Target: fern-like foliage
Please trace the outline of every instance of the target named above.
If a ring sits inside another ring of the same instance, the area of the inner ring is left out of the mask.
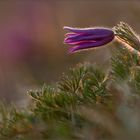
[[[113,28],[116,34],[116,36],[121,42],[116,43],[116,47],[114,48],[113,49],[113,55],[111,61],[113,75],[117,78],[115,79],[125,80],[136,89],[140,89],[139,71],[140,65],[140,59],[139,50],[138,52],[140,45],[140,41],[138,36],[131,27],[127,24],[123,22],[119,22],[121,23],[119,24]],[[123,44],[120,43],[124,43],[124,47]],[[128,45],[130,46],[127,46]]]
[[[128,24],[124,22],[120,22],[118,25],[114,26],[113,30],[114,30],[115,33],[117,38],[122,41],[122,42],[127,44],[138,50],[140,50],[140,42],[139,37],[134,31]]]
[[[88,98],[88,103],[91,99],[92,104],[94,101],[94,103],[98,102],[98,99],[101,98],[103,99],[104,97],[109,95],[109,94],[106,88],[107,85],[108,75],[106,75],[94,66],[87,65],[85,66],[80,66],[75,69],[71,69],[70,72],[71,73],[70,76],[63,76],[61,80],[58,85],[59,89],[64,92],[72,93],[78,97],[79,99],[79,103],[84,103]],[[94,67],[96,68],[93,68]]]
[[[80,129],[84,128],[83,124],[88,123],[90,123],[89,122],[85,120],[84,116],[81,113],[80,108],[83,106],[92,106],[98,104],[108,104],[107,99],[109,102],[110,98],[109,99],[110,94],[106,88],[107,84],[107,78],[105,74],[96,68],[93,68],[93,66],[88,66],[80,65],[75,68],[71,69],[69,75],[63,75],[60,81],[55,89],[49,86],[43,86],[42,90],[38,91],[30,91],[29,93],[31,96],[35,105],[33,112],[36,114],[34,115],[40,117],[46,124],[46,125],[51,123],[51,125],[55,122],[57,125],[61,122],[70,124],[69,129],[74,128],[71,130],[75,130],[75,128]]]
[[[113,53],[113,58],[112,56],[111,61],[113,73],[117,78],[124,79],[124,80],[129,78],[131,74],[132,74],[134,69],[138,67],[140,63],[140,59],[139,56],[135,55],[137,54],[132,54],[128,49],[124,47],[120,44],[117,43],[115,48],[114,46],[112,53]]]
[[[34,126],[32,125],[34,125],[33,121],[34,119],[29,111],[25,110],[17,110],[13,105],[10,107],[6,107],[2,102],[0,105],[0,117],[1,115],[0,124],[1,124],[0,129],[0,139],[5,140],[3,139],[14,140],[20,139],[22,140],[26,140],[34,138],[34,134],[33,130]]]

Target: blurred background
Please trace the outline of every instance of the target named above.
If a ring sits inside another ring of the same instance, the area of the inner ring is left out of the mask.
[[[120,21],[126,22],[132,26],[139,34],[140,32],[140,2],[137,0],[79,0],[8,0],[1,0],[0,3],[0,96],[1,100],[6,100],[6,102],[13,102],[22,106],[24,106],[28,98],[27,90],[32,89],[37,89],[41,87],[44,83],[48,84],[52,84],[60,79],[62,73],[67,73],[68,69],[75,66],[76,64],[81,63],[87,62],[96,63],[103,68],[107,67],[109,63],[110,53],[111,43],[108,48],[106,46],[101,49],[93,50],[82,52],[75,54],[67,54],[68,45],[63,44],[64,34],[67,32],[63,30],[63,26],[82,27],[103,26],[108,27],[112,27]]]

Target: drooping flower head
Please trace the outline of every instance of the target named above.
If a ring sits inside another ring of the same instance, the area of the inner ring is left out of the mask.
[[[65,26],[64,29],[66,29],[71,32],[66,34],[66,39],[65,37],[64,43],[72,46],[71,48],[70,46],[69,52],[71,53],[87,49],[92,48],[93,48],[105,45],[113,40],[115,35],[114,36],[114,32],[110,29],[106,28],[74,28]]]

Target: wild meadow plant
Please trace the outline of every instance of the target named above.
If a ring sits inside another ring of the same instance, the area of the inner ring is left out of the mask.
[[[92,64],[79,64],[73,68],[70,69],[68,75],[62,75],[61,79],[53,86],[47,85],[43,85],[42,89],[36,91],[32,90],[28,92],[31,101],[27,108],[22,109],[12,106],[13,107],[5,106],[2,102],[0,106],[0,139],[3,140],[72,140],[139,140],[140,138],[140,85],[140,41],[139,37],[128,24],[121,22],[118,25],[112,28],[81,28],[63,27],[71,33],[67,33],[64,43],[70,45],[69,53],[72,53],[89,49],[94,49],[98,48],[102,49],[102,47],[111,42],[112,48],[112,56],[110,62],[110,66],[107,71],[105,71]]]

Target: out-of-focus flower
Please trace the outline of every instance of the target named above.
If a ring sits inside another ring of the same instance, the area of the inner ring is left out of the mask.
[[[64,29],[66,29],[71,32],[69,33],[68,34],[67,32],[66,37],[64,41],[65,44],[72,45],[72,47],[70,47],[69,52],[71,53],[87,49],[92,48],[93,48],[105,45],[113,40],[115,35],[114,36],[114,32],[110,29],[106,28],[75,28],[64,26]]]

